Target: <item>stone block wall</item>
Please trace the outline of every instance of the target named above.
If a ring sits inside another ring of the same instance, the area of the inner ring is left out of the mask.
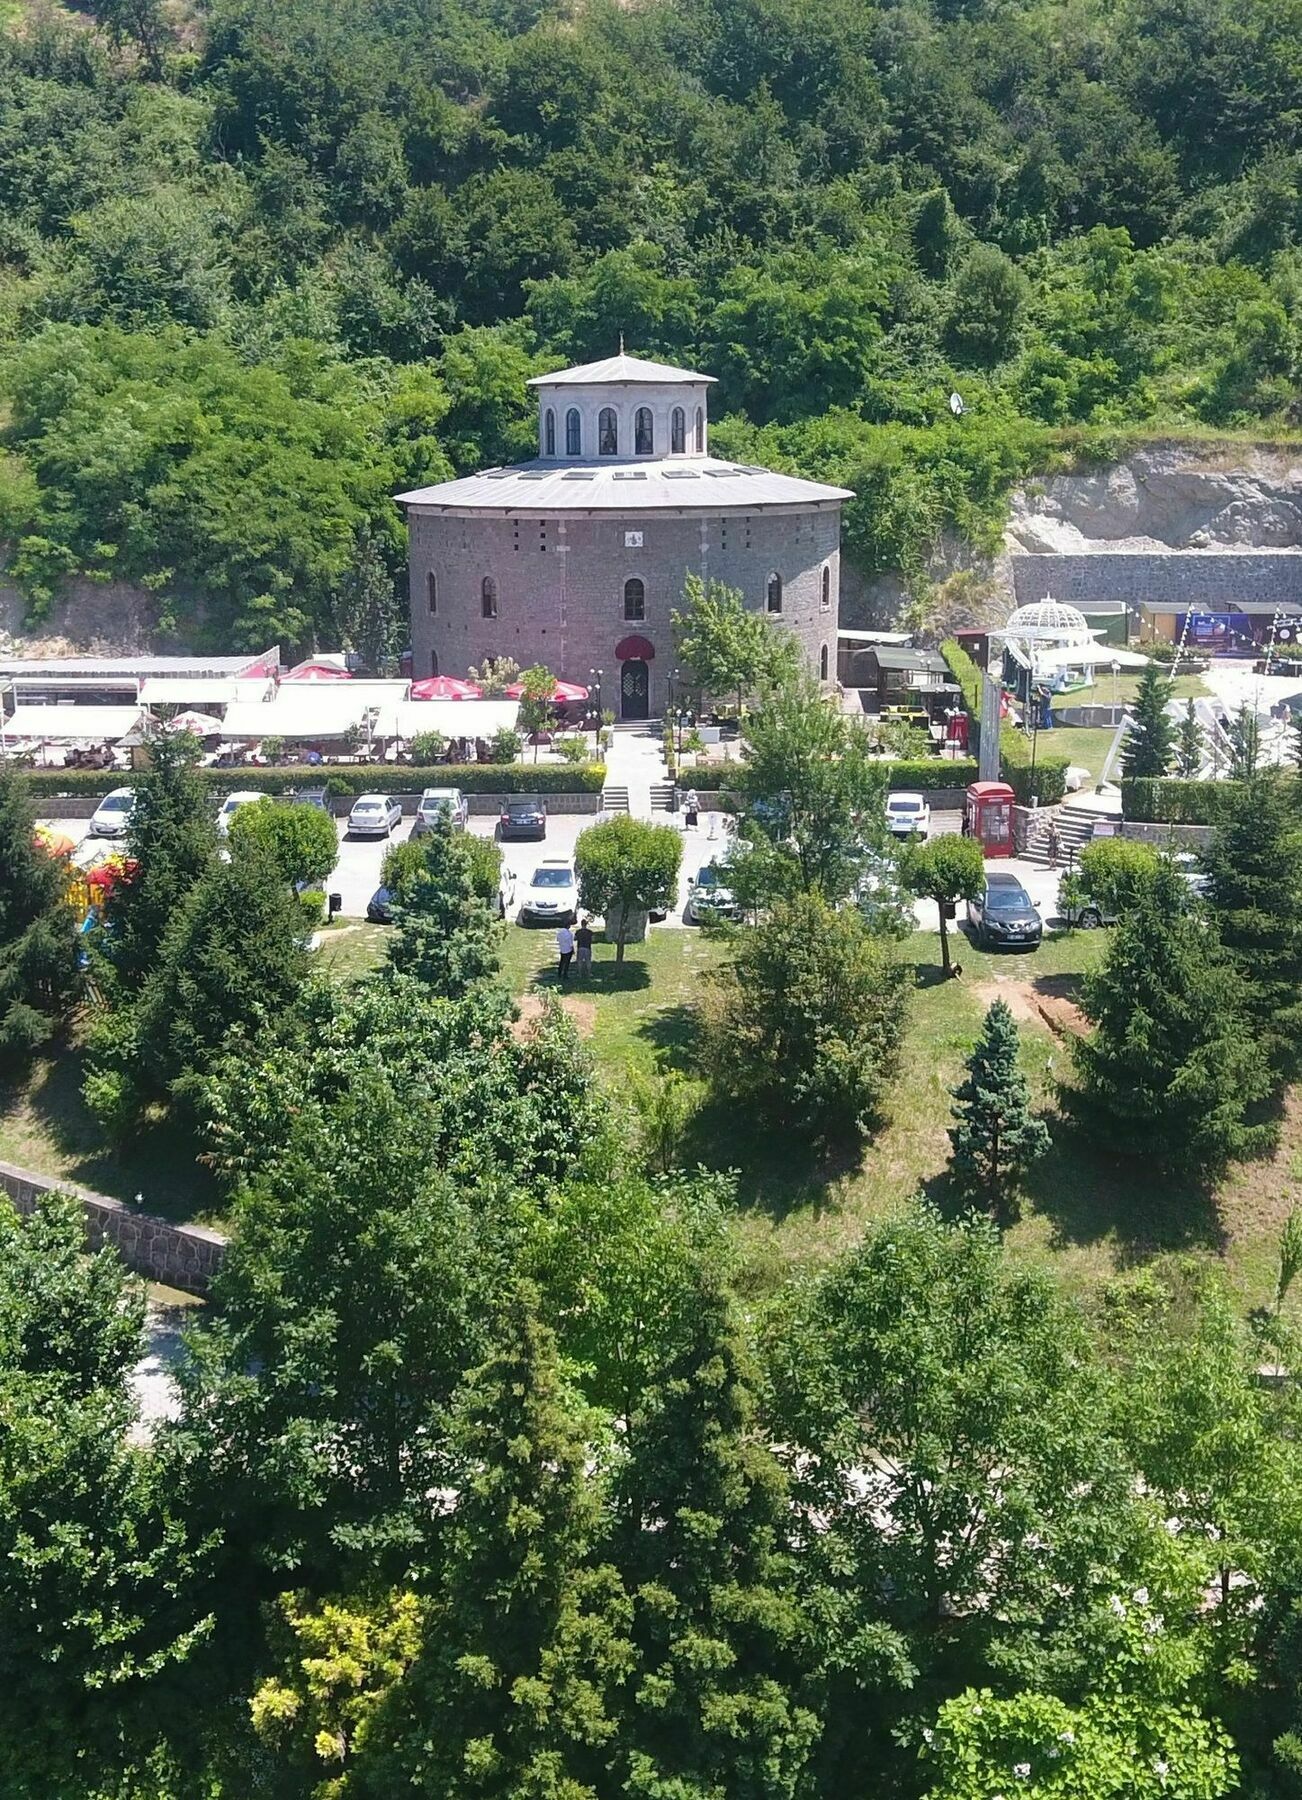
[[[807,667],[817,676],[826,645],[829,680],[835,680],[840,572],[839,506],[732,516],[682,513],[579,518],[465,517],[450,514],[409,518],[413,664],[416,677],[429,675],[435,654],[440,672],[460,676],[487,657],[509,656],[523,668],[540,661],[559,675],[588,686],[590,669],[603,670],[603,706],[619,713],[619,666],[614,649],[626,635],[644,636],[656,651],[649,666],[651,715],[663,714],[675,658],[670,614],[679,607],[685,578],[690,572],[738,588],[751,609],[764,608],[769,574],[776,569],[783,581],[782,625],[799,637]],[[644,618],[624,618],[624,584],[633,577],[644,583]],[[497,617],[482,616],[482,582],[487,575],[497,584]],[[429,614],[427,576],[432,570],[437,580],[437,612]],[[823,567],[829,571],[829,606],[821,604]],[[628,534],[640,534],[641,544],[626,545]]]
[[[21,1215],[33,1212],[42,1194],[54,1191],[69,1192],[82,1202],[87,1221],[89,1243],[94,1250],[106,1242],[114,1247],[131,1270],[145,1278],[192,1294],[206,1295],[223,1259],[229,1241],[221,1234],[197,1225],[178,1225],[149,1214],[137,1212],[116,1200],[0,1161],[0,1188]]]
[[[1015,605],[1035,604],[1050,594],[1055,600],[1075,605],[1092,602],[1123,602],[1135,607],[1142,604],[1185,610],[1194,607],[1214,611],[1226,611],[1235,603],[1302,603],[1302,551],[1283,550],[1273,553],[1192,551],[1159,553],[1015,554],[1010,558]]]

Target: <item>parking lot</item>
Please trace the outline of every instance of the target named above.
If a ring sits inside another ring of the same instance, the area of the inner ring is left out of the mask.
[[[379,871],[389,842],[399,842],[409,836],[412,822],[405,818],[389,839],[354,839],[346,836],[346,819],[337,819],[340,858],[326,886],[341,897],[343,917],[361,918],[379,882]],[[544,842],[508,842],[501,845],[504,864],[522,887],[542,859],[572,856],[579,833],[594,822],[594,814],[550,814]],[[680,872],[678,903],[665,922],[668,927],[681,927],[689,885],[702,866],[724,854],[728,841],[724,815],[703,813],[695,830],[684,830],[684,853]],[[1060,873],[1012,859],[992,865],[1017,874],[1047,921],[1053,916]],[[79,844],[86,835],[87,821],[52,817],[47,822]],[[921,929],[936,929],[936,907],[929,901],[919,901],[915,909]],[[469,829],[477,835],[491,838],[496,833],[496,818],[489,816],[471,817]],[[957,831],[960,815],[940,813],[933,816],[933,832]],[[656,815],[656,820],[681,826],[681,815]]]

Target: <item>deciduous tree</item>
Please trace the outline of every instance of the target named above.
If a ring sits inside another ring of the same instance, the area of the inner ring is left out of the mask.
[[[682,609],[670,614],[679,658],[702,693],[720,701],[735,695],[739,707],[744,696],[758,691],[794,672],[797,658],[796,641],[769,622],[767,615],[747,609],[740,591],[713,580],[705,582],[699,576],[688,575],[684,584]]]
[[[904,860],[902,872],[906,884],[914,894],[937,903],[943,971],[948,974],[951,969],[948,934],[948,921],[958,901],[975,899],[982,893],[985,880],[984,859],[980,844],[970,838],[949,834],[933,838],[911,849]]]
[[[581,832],[575,847],[575,864],[582,907],[606,918],[608,936],[613,926],[617,964],[622,964],[629,930],[636,915],[671,908],[677,899],[677,881],[682,852],[682,836],[671,827],[619,815]]]
[[[233,856],[252,853],[260,856],[278,871],[282,880],[293,890],[321,885],[334,869],[338,855],[338,841],[333,817],[320,807],[280,801],[268,797],[253,804],[239,807],[230,823],[229,842]]]
[[[394,971],[417,978],[432,994],[458,1000],[495,975],[499,966],[498,929],[495,912],[484,897],[472,840],[453,832],[446,817],[439,815],[423,843],[423,864],[413,878],[403,879],[394,891],[395,930],[388,947],[388,964]]]
[[[34,835],[35,814],[19,777],[0,766],[0,970],[0,1066],[17,1067],[55,1031],[74,1000],[80,982],[77,922],[66,895],[69,873],[66,862],[52,854]]]

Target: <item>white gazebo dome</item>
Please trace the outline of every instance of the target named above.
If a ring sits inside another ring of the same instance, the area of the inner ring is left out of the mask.
[[[1085,645],[1093,643],[1095,635],[1083,614],[1076,608],[1047,597],[1040,602],[1020,607],[1009,617],[1002,634],[1007,639],[1014,639],[1025,644],[1052,645]]]

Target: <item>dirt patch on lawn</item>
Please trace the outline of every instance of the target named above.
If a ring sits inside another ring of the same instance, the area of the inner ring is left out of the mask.
[[[595,1028],[596,1008],[593,1000],[571,996],[560,996],[560,1006],[572,1021],[581,1037],[592,1037]],[[543,1011],[543,998],[535,993],[528,993],[518,1001],[519,1017],[512,1027],[512,1034],[519,1042],[526,1036]]]
[[[1047,1026],[1058,1037],[1087,1035],[1090,1026],[1074,997],[1079,984],[1074,976],[1047,976],[1031,981],[999,978],[975,984],[972,991],[983,1006],[988,1007],[997,999],[1005,1001],[1017,1022]]]

